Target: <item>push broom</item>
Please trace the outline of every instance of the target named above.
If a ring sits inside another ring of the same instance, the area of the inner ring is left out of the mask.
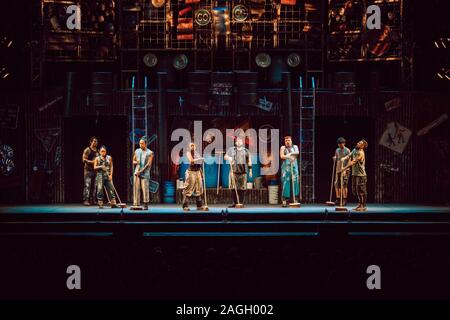
[[[240,201],[237,188],[237,181],[236,181],[234,173],[232,169],[232,165],[230,161],[230,172],[232,176],[232,180],[234,185],[234,189],[236,194],[237,202],[237,204],[235,204],[235,208],[243,208],[244,206]]]
[[[329,206],[335,206],[335,204],[332,200],[332,196],[333,188],[335,173],[336,162],[336,158],[334,158],[333,161],[332,177],[331,182],[330,192],[330,196],[329,201],[326,202],[326,205]],[[342,193],[342,188],[341,191]]]
[[[295,196],[294,181],[293,168],[292,170],[293,164],[293,163],[290,164],[291,178],[291,182],[292,188],[293,202],[291,203],[289,203],[289,207],[294,208],[298,208],[302,205],[301,204],[297,202]]]

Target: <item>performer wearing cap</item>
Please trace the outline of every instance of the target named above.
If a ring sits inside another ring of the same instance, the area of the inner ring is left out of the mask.
[[[280,149],[280,158],[283,160],[281,168],[282,195],[282,206],[287,207],[288,202],[291,197],[291,188],[292,184],[294,185],[293,189],[295,197],[299,195],[299,169],[297,159],[299,155],[299,149],[297,145],[293,145],[292,138],[291,136],[285,136],[284,141],[284,145]]]
[[[350,167],[352,171],[352,191],[354,195],[358,197],[359,202],[358,206],[353,210],[358,211],[366,211],[367,209],[366,205],[367,199],[367,176],[365,168],[365,154],[364,150],[368,147],[368,143],[363,139],[357,143],[356,147],[352,150],[351,154],[343,158],[344,161],[350,158],[346,167],[344,167],[344,170]]]
[[[195,143],[189,143],[189,150],[187,156],[189,163],[188,171],[186,169],[185,177],[184,188],[182,193],[183,197],[182,207],[184,211],[189,211],[189,207],[188,200],[189,197],[195,197],[196,200],[197,210],[205,211],[206,209],[203,205],[202,197],[203,193],[203,181],[201,169],[203,159],[200,155],[196,150]]]
[[[244,147],[244,140],[240,137],[236,137],[235,142],[235,146],[230,148],[223,158],[231,163],[231,167],[234,177],[231,182],[232,184],[236,183],[236,186],[238,195],[235,193],[233,193],[233,204],[228,207],[232,208],[235,207],[239,203],[243,205],[245,200],[245,191],[247,187],[247,166],[248,168],[250,178],[252,175],[252,165],[250,153],[248,149]],[[237,195],[239,198],[238,200]]]
[[[83,199],[83,204],[88,207],[95,198],[95,178],[96,174],[94,168],[94,161],[99,155],[97,150],[98,140],[96,137],[90,137],[90,145],[86,148],[85,148],[83,152],[82,159],[84,166],[84,176]]]
[[[335,183],[334,181],[336,195],[336,199],[335,204],[340,206],[341,191],[342,193],[342,205],[345,206],[347,201],[348,191],[348,182],[350,174],[350,167],[342,171],[341,168],[346,167],[348,163],[348,158],[342,160],[351,153],[349,149],[345,146],[346,142],[345,138],[339,137],[337,140],[338,147],[335,151],[333,158],[336,162],[336,166]],[[341,188],[341,175],[342,177],[342,191]]]
[[[140,147],[134,151],[133,164],[135,166],[134,175],[134,183],[133,202],[133,206],[138,207],[140,204],[140,196],[142,191],[143,196],[144,210],[148,210],[149,196],[149,192],[150,170],[154,156],[153,151],[147,148],[147,142],[146,137],[142,137],[139,142]]]
[[[100,148],[100,154],[94,161],[94,169],[97,170],[96,180],[97,190],[97,197],[99,208],[101,209],[103,208],[104,188],[105,188],[109,195],[110,202],[110,206],[113,208],[117,207],[116,203],[115,194],[112,184],[113,172],[113,160],[111,156],[107,155],[107,150],[105,145]]]

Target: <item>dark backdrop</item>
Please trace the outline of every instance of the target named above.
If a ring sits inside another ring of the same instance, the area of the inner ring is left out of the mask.
[[[89,140],[91,136],[96,136],[99,141],[99,147],[103,144],[107,146],[108,154],[112,156],[114,163],[114,171],[113,176],[114,184],[122,200],[126,202],[127,182],[127,163],[128,163],[126,146],[127,132],[127,118],[122,116],[109,116],[101,117],[73,117],[66,119],[64,132],[65,146],[64,154],[65,182],[65,196],[66,202],[82,202],[83,174],[82,152],[89,144]]]

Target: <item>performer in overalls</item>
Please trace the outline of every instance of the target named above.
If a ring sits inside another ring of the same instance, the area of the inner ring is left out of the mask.
[[[189,162],[189,166],[185,174],[184,190],[182,191],[183,197],[182,207],[184,211],[189,211],[188,197],[189,198],[194,196],[196,200],[197,210],[205,211],[206,209],[203,205],[202,197],[204,190],[202,172],[201,173],[202,163],[204,160],[196,150],[195,143],[189,143],[189,150],[187,154],[187,158]]]
[[[299,149],[297,145],[293,145],[291,136],[286,136],[284,139],[284,145],[280,149],[280,158],[283,160],[281,168],[282,195],[282,206],[287,208],[288,202],[292,195],[291,191],[293,183],[294,187],[294,195],[298,197],[299,195],[299,169],[297,160],[299,155]]]
[[[111,156],[107,155],[107,150],[105,146],[102,146],[99,151],[100,151],[100,155],[94,160],[94,169],[97,170],[96,180],[97,190],[97,197],[99,208],[102,209],[104,202],[104,188],[105,188],[110,200],[110,206],[113,208],[117,207],[116,202],[116,198],[114,190],[112,183],[113,173],[113,160]]]
[[[150,170],[152,163],[154,155],[153,151],[147,148],[147,141],[145,137],[142,137],[139,142],[140,148],[136,149],[134,154],[133,161],[134,166],[135,164],[134,177],[133,206],[140,206],[140,195],[142,190],[143,197],[144,210],[148,210],[149,196],[149,192]]]

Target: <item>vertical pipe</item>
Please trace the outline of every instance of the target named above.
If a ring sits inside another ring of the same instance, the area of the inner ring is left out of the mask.
[[[167,115],[166,94],[166,90],[167,72],[158,72],[157,76],[158,88],[158,135],[158,140],[157,147],[158,145],[157,156],[158,161],[160,174],[159,177],[162,186],[162,182],[167,179],[168,175],[168,168],[167,138]]]
[[[291,72],[283,72],[282,75],[282,79],[283,85],[286,89],[286,95],[285,95],[287,111],[287,120],[285,120],[285,124],[287,128],[287,133],[290,135],[294,134],[293,133],[293,119],[292,98],[291,77]]]

